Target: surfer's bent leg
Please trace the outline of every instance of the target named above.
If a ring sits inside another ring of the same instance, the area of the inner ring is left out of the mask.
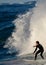
[[[35,61],[37,58],[37,56],[40,52],[40,50],[38,50],[35,55]]]
[[[42,50],[40,55],[42,59],[44,59],[43,54],[44,50],[43,52]]]

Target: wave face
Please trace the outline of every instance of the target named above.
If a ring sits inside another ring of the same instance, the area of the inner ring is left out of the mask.
[[[13,48],[13,52],[15,52],[15,48],[18,52],[19,50],[19,55],[21,55],[25,54],[30,53],[34,50],[33,45],[34,45],[36,40],[39,40],[40,42],[40,44],[41,42],[44,47],[45,48],[46,48],[45,43],[45,39],[46,39],[44,35],[46,30],[45,31],[46,27],[44,23],[43,18],[43,17],[44,16],[45,19],[45,15],[44,15],[43,14],[44,10],[44,5],[41,1],[37,1],[36,6],[35,6],[31,8],[29,8],[29,11],[25,13],[18,16],[18,18],[13,21],[16,26],[16,31],[14,28],[14,32],[12,34],[12,39],[11,37],[7,39],[9,40],[6,41],[7,45],[5,46],[8,46],[11,53]],[[41,5],[40,6],[40,4],[41,4]],[[40,18],[39,19],[39,17],[40,17]],[[46,22],[45,21],[45,23],[46,23]],[[41,25],[41,23],[42,23],[42,24]],[[44,32],[43,33],[43,31],[44,31]]]
[[[1,41],[3,36],[3,41],[5,36],[5,42],[4,45],[2,45],[2,47],[3,49],[8,49],[5,51],[6,54],[11,54],[11,57],[12,55],[18,55],[19,54],[19,56],[25,54],[31,53],[34,49],[33,46],[34,45],[36,40],[39,40],[41,44],[44,46],[44,48],[46,48],[45,42],[46,42],[46,37],[45,37],[45,34],[46,34],[46,15],[45,15],[45,12],[46,10],[44,8],[45,7],[45,4],[42,1],[37,1],[37,2],[36,1],[32,1],[31,4],[28,2],[23,4],[17,4],[15,5],[15,4],[14,5],[7,5],[8,8],[7,9],[5,8],[5,9],[1,10],[2,12],[7,13],[7,18],[5,18],[4,22],[1,20],[2,21],[0,26],[0,31],[2,32],[0,34],[1,35]],[[6,15],[4,14],[5,17],[6,17]],[[4,5],[4,8],[6,5]],[[8,21],[8,22],[5,22],[5,21]],[[2,36],[1,34],[3,34]],[[10,6],[10,8],[9,7]],[[12,8],[14,8],[12,9]],[[8,13],[7,12],[8,11]],[[9,12],[9,11],[11,11]],[[8,13],[10,13],[8,14]],[[8,15],[10,15],[8,16]],[[5,32],[7,32],[5,33]],[[6,34],[4,35],[4,34]],[[5,11],[5,12],[4,11]],[[2,15],[2,14],[1,15]],[[3,31],[3,32],[2,31]],[[6,35],[6,36],[5,35]],[[45,51],[46,51],[46,50]],[[12,54],[13,53],[13,54]]]
[[[30,15],[32,15],[32,11],[35,6],[36,1],[31,1],[30,3],[28,2],[23,4],[2,4],[2,5],[0,5],[0,60],[5,59],[6,60],[7,59],[7,60],[11,58],[12,59],[17,57],[16,55],[20,54],[22,51],[25,51],[23,50],[24,48],[23,48],[26,44],[23,44],[26,43],[26,40],[28,40],[28,38],[31,37],[29,35],[30,34],[30,31],[29,28],[30,28],[30,21],[29,20],[30,20]],[[24,19],[24,17],[28,18],[26,23],[26,19]],[[31,13],[29,13],[29,10],[31,10]],[[19,21],[19,20],[22,20],[22,21]],[[27,31],[27,34],[26,34],[26,31]],[[21,45],[24,45],[21,47]],[[29,16],[29,19],[28,16]],[[24,22],[23,19],[24,19]],[[31,14],[29,15],[29,14]],[[27,17],[26,16],[27,15]],[[19,27],[19,26],[21,26]],[[26,28],[26,27],[28,27]],[[20,28],[22,28],[20,29]],[[28,37],[26,38],[26,37]],[[22,42],[24,42],[22,43]],[[28,22],[29,21],[29,22]],[[21,47],[21,48],[20,47]],[[22,49],[22,50],[21,50]]]

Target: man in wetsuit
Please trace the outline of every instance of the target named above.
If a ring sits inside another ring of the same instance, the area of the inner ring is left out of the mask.
[[[33,46],[33,47],[36,47],[35,51],[33,52],[33,55],[35,53],[35,61],[37,59],[37,55],[40,53],[40,55],[43,60],[45,58],[43,56],[44,49],[43,46],[39,43],[39,41],[36,41],[36,46]],[[39,50],[37,51],[37,48],[39,48]],[[36,51],[37,51],[37,52]],[[36,53],[35,52],[36,52]]]

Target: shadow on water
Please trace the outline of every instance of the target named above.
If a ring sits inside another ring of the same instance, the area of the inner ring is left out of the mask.
[[[15,26],[13,22],[17,17],[18,19],[18,15],[23,14],[25,14],[28,10],[29,12],[30,7],[31,9],[35,7],[36,1],[31,1],[30,5],[29,2],[22,4],[4,4],[0,5],[0,54],[2,52],[3,53],[7,53],[5,52],[9,50],[5,48],[4,50],[3,46],[5,45],[5,41],[11,36],[13,31],[14,31]]]

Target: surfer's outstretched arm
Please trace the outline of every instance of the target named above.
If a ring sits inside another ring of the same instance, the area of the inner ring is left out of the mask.
[[[37,46],[32,46],[35,47]]]
[[[35,50],[33,53],[35,53],[37,49],[37,46]]]

